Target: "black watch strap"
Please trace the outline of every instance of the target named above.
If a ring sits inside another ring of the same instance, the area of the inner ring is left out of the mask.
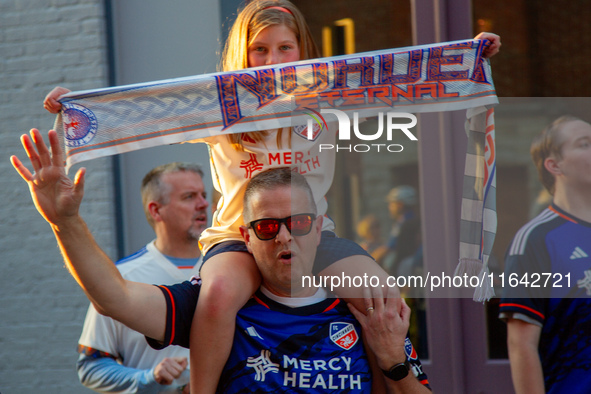
[[[393,366],[388,370],[382,369],[383,374],[388,378],[392,380],[397,381],[404,379],[408,375],[411,368],[410,362],[406,358],[405,361],[397,364]]]

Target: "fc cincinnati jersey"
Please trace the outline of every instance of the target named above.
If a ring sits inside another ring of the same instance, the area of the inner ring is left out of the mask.
[[[310,140],[307,135],[307,127],[298,127],[270,130],[261,142],[257,142],[246,133],[242,135],[243,151],[235,149],[230,143],[226,134],[192,141],[208,143],[212,176],[214,186],[222,195],[212,219],[212,226],[202,233],[200,241],[204,254],[212,246],[223,241],[234,240],[243,241],[238,228],[243,224],[242,215],[242,202],[246,185],[253,176],[265,170],[282,167],[290,167],[304,176],[312,189],[319,216],[327,213],[327,203],[325,197],[333,181],[335,165],[335,150],[331,149],[320,151],[320,144],[335,144],[337,130],[337,122],[328,122],[328,128],[315,126]],[[334,223],[326,217],[323,223],[323,230],[334,231]]]
[[[523,227],[516,235],[507,253],[506,259],[504,292],[500,307],[500,317],[504,319],[510,317],[520,319],[542,327],[539,348],[547,393],[581,392],[580,387],[591,388],[591,224],[569,215],[556,206],[552,205]],[[508,285],[507,278],[512,274],[522,282],[514,287]]]
[[[259,291],[239,312],[237,316],[235,336],[231,354],[224,368],[218,389],[220,393],[366,393],[371,391],[371,373],[361,338],[361,328],[344,303],[338,299],[325,299],[315,304],[293,308],[272,300]],[[191,321],[197,301],[199,286],[194,282],[185,282],[178,285],[161,287],[168,304],[167,325],[164,345],[173,344],[188,346]],[[428,387],[428,381],[412,345],[407,338],[405,348],[415,376]],[[160,348],[164,346],[149,340],[151,345]]]

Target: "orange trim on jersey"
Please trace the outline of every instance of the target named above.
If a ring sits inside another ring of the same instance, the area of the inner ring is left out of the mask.
[[[176,311],[174,299],[169,289],[163,286],[158,286],[163,289],[168,293],[171,302],[171,306],[172,312],[171,310],[172,315],[171,328],[171,335],[169,343],[169,345],[173,343],[173,340],[175,336],[175,323]]]
[[[256,301],[260,304],[267,308],[267,309],[271,309],[270,307],[259,298],[257,296],[253,296],[253,297],[255,300]]]
[[[573,223],[578,224],[578,222],[572,218],[556,210],[554,207],[550,206],[549,205],[548,209],[555,213],[566,220],[567,220]]]
[[[421,380],[420,383],[424,385],[429,385],[429,383],[428,379],[423,379],[425,380]]]
[[[545,316],[541,313],[529,307],[523,305],[512,303],[503,303],[499,305],[500,308],[505,307],[516,307],[524,309],[535,314],[539,316],[543,319],[545,319]]]
[[[334,308],[340,301],[340,299],[336,299],[333,303],[324,310],[323,313],[328,311]]]
[[[78,345],[78,349],[77,347],[78,352],[87,356],[95,358],[102,358],[106,357],[111,358],[117,360],[117,357],[114,356],[109,353],[90,347],[79,344]]]

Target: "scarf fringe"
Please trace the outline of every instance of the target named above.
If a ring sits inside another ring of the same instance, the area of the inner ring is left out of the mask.
[[[488,301],[495,296],[494,288],[490,277],[489,276],[489,271],[488,266],[481,261],[476,259],[465,258],[461,258],[454,272],[454,276],[462,276],[466,274],[469,276],[477,276],[480,280],[480,284],[475,290],[473,300],[477,302],[484,302]]]

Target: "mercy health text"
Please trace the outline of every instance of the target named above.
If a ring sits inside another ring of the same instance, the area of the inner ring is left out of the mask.
[[[370,276],[366,274],[362,276],[357,275],[351,276],[345,274],[321,276],[302,276],[302,287],[307,288],[313,287],[330,289],[332,293],[336,288],[387,287],[404,287],[429,289],[433,291],[440,288],[479,288],[486,281],[498,283],[501,288],[507,287],[542,288],[551,288],[571,287],[571,274],[551,273],[529,273],[521,274],[513,273],[509,274],[501,273],[484,273],[480,275],[448,275],[443,272],[439,275],[433,275],[429,272],[424,276],[419,275],[399,276],[389,276],[385,283],[381,283],[380,278],[376,276]]]

